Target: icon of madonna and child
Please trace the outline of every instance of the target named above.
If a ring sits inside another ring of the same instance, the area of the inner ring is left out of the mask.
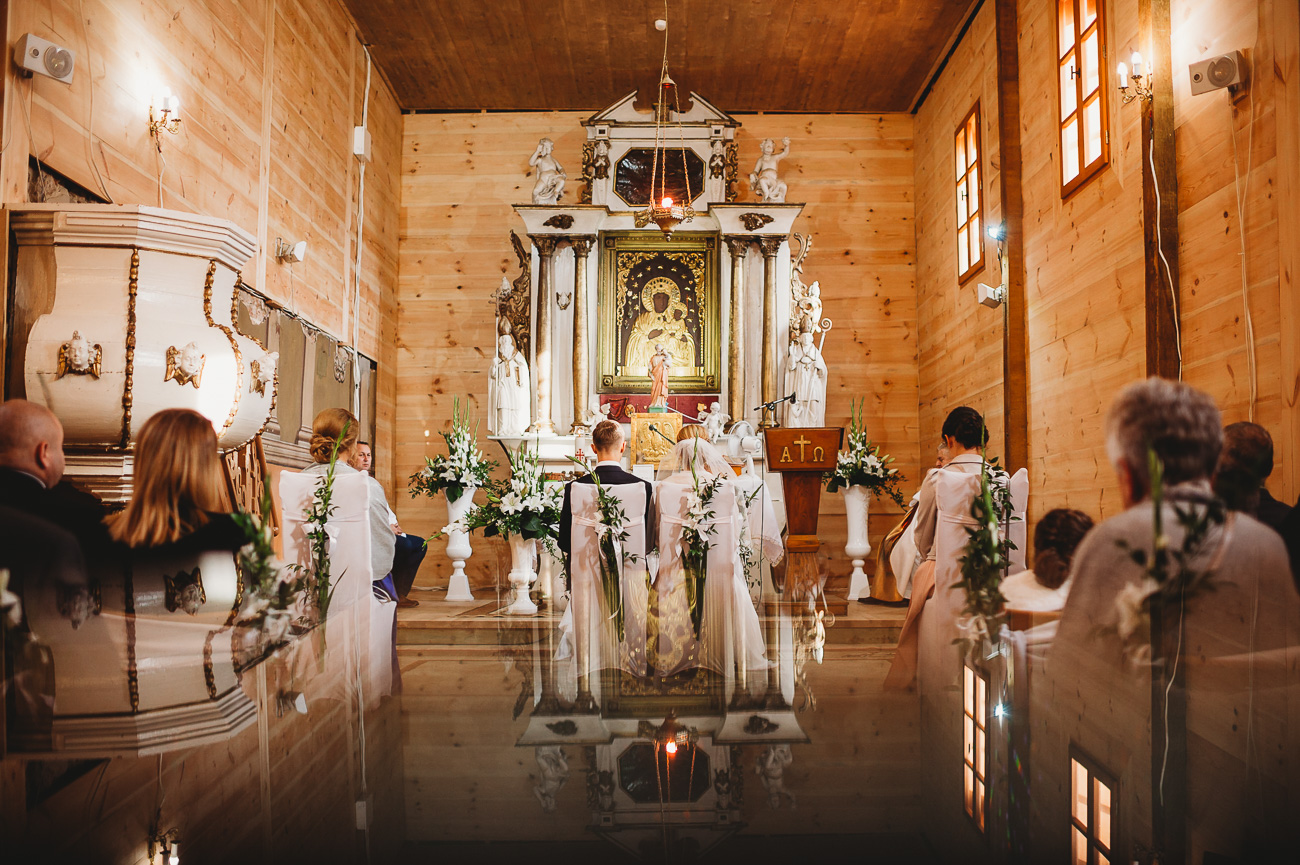
[[[640,309],[624,332],[625,336],[621,365],[625,375],[648,375],[653,382],[669,375],[693,375],[699,363],[697,348],[698,317],[693,309],[683,300],[681,288],[671,277],[657,276],[646,281],[640,293]]]

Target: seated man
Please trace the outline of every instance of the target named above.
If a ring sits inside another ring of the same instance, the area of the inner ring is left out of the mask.
[[[592,441],[598,462],[593,472],[566,485],[557,542],[566,558],[572,596],[561,623],[561,642],[556,659],[576,658],[579,693],[586,693],[587,675],[596,670],[619,667],[638,676],[646,673],[645,621],[648,594],[646,553],[654,547],[653,485],[621,469],[619,459],[626,446],[620,424],[604,419],[592,431]],[[619,597],[622,615],[618,616],[607,599],[601,577],[599,511],[597,479],[602,489],[620,499],[624,517],[623,530],[628,535],[619,545],[624,558]],[[623,632],[621,639],[617,633],[620,620]]]
[[[400,526],[396,515],[391,506],[387,506],[390,524],[396,536],[393,562],[391,574],[392,589],[399,608],[408,608],[418,606],[420,602],[407,598],[428,549],[423,537],[406,534]],[[369,442],[359,441],[353,460],[349,463],[359,471],[373,475],[373,451]]]

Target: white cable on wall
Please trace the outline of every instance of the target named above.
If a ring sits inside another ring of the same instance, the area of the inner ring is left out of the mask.
[[[361,266],[363,243],[365,208],[365,186],[366,160],[360,160],[356,226],[356,247],[354,265],[354,287],[352,333],[353,383],[352,409],[355,416],[361,417],[360,402],[361,381],[359,353],[359,321],[361,298]],[[366,73],[361,128],[368,129],[368,105],[371,82],[371,57],[367,47],[363,45],[366,59]]]
[[[86,77],[88,81],[89,97],[89,115],[86,132],[86,140],[89,163],[99,185],[104,197],[109,203],[113,203],[113,199],[109,193],[94,157],[94,141],[93,124],[95,112],[94,106],[95,102],[94,95],[95,89],[90,58],[90,42],[88,34],[88,22],[84,10],[84,0],[78,0],[79,15],[81,24],[85,49]]]
[[[1249,389],[1248,420],[1254,422],[1257,397],[1257,376],[1255,338],[1249,300],[1245,210],[1253,164],[1253,132],[1255,109],[1254,88],[1249,86],[1249,112],[1247,158],[1244,185],[1240,174],[1235,119],[1233,112],[1231,91],[1227,91],[1230,127],[1233,147],[1234,181],[1239,228],[1241,287],[1241,292],[1244,314]]]

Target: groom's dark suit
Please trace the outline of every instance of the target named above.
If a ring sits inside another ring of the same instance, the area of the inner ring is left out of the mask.
[[[594,470],[602,485],[611,486],[637,483],[644,484],[646,499],[645,527],[646,551],[655,549],[655,526],[652,518],[653,502],[653,484],[624,470],[619,466],[611,462],[598,464]],[[572,525],[572,511],[570,489],[572,483],[592,484],[596,482],[590,474],[566,484],[560,521],[558,542],[561,549],[566,556],[571,552],[570,536]]]

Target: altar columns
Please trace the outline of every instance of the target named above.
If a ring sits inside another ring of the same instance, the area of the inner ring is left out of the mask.
[[[762,338],[762,401],[768,403],[778,399],[777,386],[776,307],[777,302],[776,259],[782,245],[786,240],[786,236],[774,235],[765,235],[758,238],[763,259],[764,271]],[[773,412],[763,412],[761,425],[764,429],[779,425]]]
[[[745,258],[752,238],[741,235],[728,235],[723,238],[727,246],[731,262],[730,306],[728,360],[728,412],[733,423],[743,420],[746,415],[745,407],[744,308],[745,300],[743,286]]]
[[[559,238],[555,236],[529,235],[538,250],[540,258],[537,305],[534,369],[536,374],[537,412],[535,420],[530,431],[546,435],[555,434],[551,408],[551,350],[552,336],[551,311],[553,283],[554,256]]]
[[[574,257],[574,281],[573,296],[574,312],[573,331],[574,335],[573,352],[573,421],[570,433],[576,436],[590,432],[583,420],[586,414],[589,385],[587,258],[595,240],[594,236],[574,236],[569,238]]]

